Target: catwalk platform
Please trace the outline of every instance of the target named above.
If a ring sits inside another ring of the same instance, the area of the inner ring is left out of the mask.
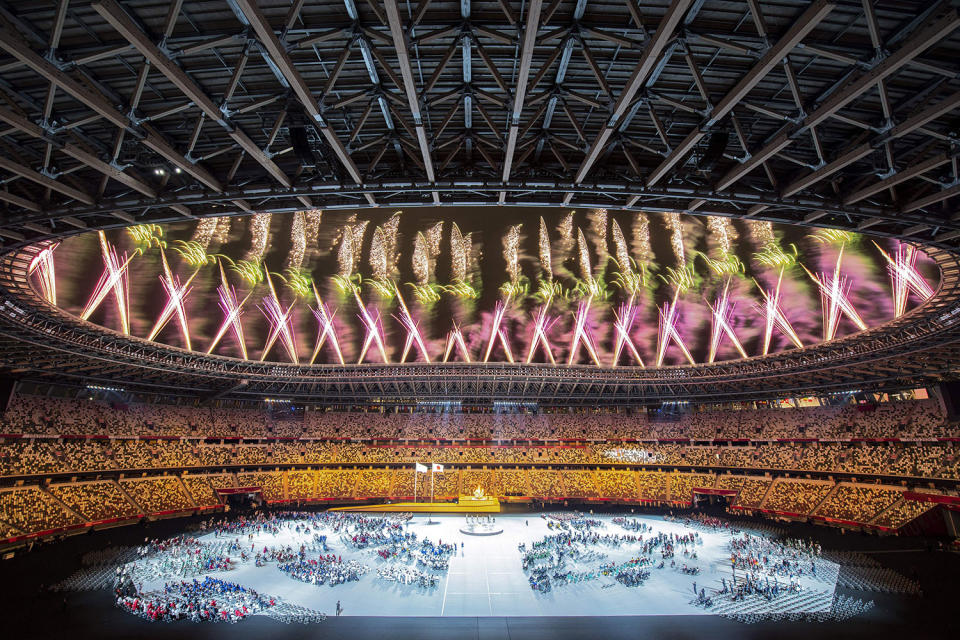
[[[375,504],[347,507],[337,507],[330,510],[337,511],[389,512],[443,513],[447,514],[470,513],[500,513],[501,509],[499,500],[495,497],[485,496],[481,498],[470,496],[461,496],[456,503],[420,502],[404,502]]]

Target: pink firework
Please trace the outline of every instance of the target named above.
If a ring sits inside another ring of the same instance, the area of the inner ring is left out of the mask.
[[[658,348],[656,366],[661,367],[665,357],[666,351],[671,342],[675,343],[680,349],[690,364],[695,364],[691,354],[685,345],[676,327],[677,322],[679,318],[677,312],[677,305],[679,290],[677,290],[672,301],[667,303],[659,309]]]
[[[264,297],[260,306],[261,311],[267,319],[271,328],[260,359],[263,362],[275,343],[279,339],[292,363],[299,364],[299,358],[292,321],[292,314],[296,301],[292,302],[288,308],[283,308],[278,298],[268,270],[264,265],[265,277],[269,287],[269,294]]]
[[[122,263],[115,249],[107,241],[103,231],[98,231],[102,257],[104,264],[104,269],[96,286],[81,315],[82,320],[88,320],[90,316],[96,310],[107,295],[112,292],[116,302],[118,314],[121,322],[121,330],[124,335],[130,335],[129,307],[129,284],[128,267],[136,253],[128,257],[124,254]]]
[[[186,349],[192,349],[187,316],[184,306],[184,300],[192,289],[191,284],[198,271],[194,272],[185,283],[181,283],[179,277],[173,275],[162,248],[160,249],[163,272],[160,276],[161,283],[167,295],[167,301],[147,339],[154,340],[159,332],[164,328],[172,316],[176,314]]]
[[[548,315],[549,303],[543,306],[538,308],[534,315],[534,331],[526,359],[527,364],[531,363],[534,355],[538,347],[542,347],[551,364],[556,364],[552,348],[547,338],[547,333],[558,318],[552,317]]]
[[[28,277],[36,275],[41,294],[44,300],[50,304],[56,306],[57,302],[55,268],[53,253],[61,243],[57,242],[50,245],[41,250],[31,261],[28,268]]]
[[[635,306],[631,295],[629,302],[620,305],[619,310],[614,310],[614,328],[616,332],[614,354],[611,366],[616,367],[620,359],[621,354],[625,346],[638,366],[646,367],[630,335],[640,307]]]
[[[509,296],[506,301],[497,301],[495,309],[493,323],[490,336],[484,358],[484,363],[488,362],[495,342],[498,338],[509,362],[514,364],[514,360],[507,337],[502,327],[502,321],[506,310],[506,306],[509,301]]]
[[[734,307],[729,300],[729,288],[730,280],[728,279],[722,293],[715,306],[708,304],[712,314],[712,321],[710,345],[708,363],[714,363],[718,347],[724,336],[728,338],[743,358],[748,357],[730,323]]]
[[[810,276],[818,286],[821,296],[823,318],[824,340],[828,341],[835,338],[842,314],[849,319],[861,330],[866,330],[867,326],[849,300],[848,294],[852,284],[846,276],[841,273],[841,265],[843,253],[842,247],[839,252],[835,268],[833,274],[821,273],[816,275],[805,269]]]
[[[591,358],[598,367],[601,366],[599,360],[593,341],[587,326],[587,322],[592,301],[592,296],[578,304],[578,308],[574,316],[575,326],[568,359],[568,365],[572,365],[575,360],[581,345],[586,349]]]
[[[915,248],[910,244],[900,243],[893,258],[878,245],[874,243],[888,263],[888,270],[891,280],[894,302],[894,317],[901,317],[906,311],[910,291],[924,301],[933,296],[933,290],[916,268],[917,253]]]
[[[772,337],[773,329],[777,328],[783,335],[787,336],[796,347],[802,349],[803,345],[792,325],[784,313],[780,304],[781,296],[781,287],[783,275],[783,270],[781,268],[776,287],[773,291],[768,291],[757,285],[764,298],[764,304],[758,307],[765,318],[765,328],[763,350],[763,355],[768,355]]]
[[[318,322],[318,334],[316,344],[310,361],[310,365],[314,363],[321,349],[328,340],[336,355],[341,365],[345,364],[333,321],[335,315],[335,311],[331,313],[321,299],[314,283],[313,286],[313,292],[317,307],[311,310]]]
[[[406,361],[406,358],[412,346],[416,345],[417,348],[425,362],[430,363],[431,361],[417,322],[412,317],[408,308],[403,299],[399,289],[394,282],[394,289],[400,308],[400,315],[395,317],[406,330],[406,338],[401,357],[401,363]]]
[[[471,363],[470,353],[463,334],[461,328],[454,322],[452,330],[448,334],[443,358],[443,362],[447,362],[454,348],[456,348],[464,362]]]
[[[366,329],[366,333],[363,345],[358,360],[358,364],[362,363],[370,347],[375,343],[385,364],[390,362],[386,352],[382,325],[379,311],[370,312],[362,302],[356,290],[354,290],[354,295],[360,312],[358,316]]]
[[[244,359],[248,358],[242,322],[240,318],[244,306],[252,293],[248,293],[244,299],[238,302],[235,288],[228,284],[221,262],[220,265],[221,284],[217,289],[219,300],[219,305],[224,314],[224,318],[213,341],[208,349],[207,354],[211,354],[228,330],[232,330],[240,348]]]

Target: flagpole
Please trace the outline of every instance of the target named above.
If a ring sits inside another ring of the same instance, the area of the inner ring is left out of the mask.
[[[434,467],[431,463],[431,503],[435,502],[434,501]]]
[[[414,503],[418,502],[417,501],[417,483],[419,471],[417,471],[416,466],[416,462],[415,465],[415,482],[414,499]]]

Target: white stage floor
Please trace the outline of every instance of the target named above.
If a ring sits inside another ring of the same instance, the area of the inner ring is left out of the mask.
[[[652,552],[651,576],[641,586],[627,587],[610,576],[573,584],[554,585],[549,593],[540,593],[530,588],[518,546],[522,541],[528,545],[558,531],[548,529],[546,520],[537,515],[496,515],[496,523],[505,530],[500,535],[473,537],[459,532],[466,518],[461,515],[437,515],[429,525],[427,515],[416,515],[404,528],[434,542],[465,544],[458,550],[435,588],[430,589],[380,580],[376,569],[402,562],[381,559],[374,548],[355,550],[342,543],[338,534],[326,530],[331,553],[360,562],[371,569],[358,581],[332,586],[300,582],[279,571],[274,561],[257,568],[251,559],[231,570],[208,574],[244,585],[291,603],[333,615],[338,599],[346,616],[530,616],[685,615],[709,614],[713,612],[694,605],[693,583],[709,592],[721,589],[721,578],[731,579],[729,543],[733,535],[727,531],[688,526],[658,517],[635,517],[653,528],[641,536],[646,540],[661,532],[680,534],[699,531],[704,543],[696,547],[697,560],[686,559],[678,548],[673,569],[667,559],[664,569],[657,569],[661,555],[658,549]],[[791,611],[829,611],[836,583],[836,565],[822,559],[817,562],[817,577],[806,574],[800,578],[803,598],[788,593],[770,602],[758,597],[750,612],[783,611],[783,602],[791,600]],[[620,563],[641,555],[638,544],[625,544],[617,548],[599,545],[592,548],[607,557],[579,564],[567,562],[565,570],[593,571],[602,563]],[[297,534],[290,526],[280,533],[254,536],[256,548],[292,545],[296,550],[313,536]],[[602,534],[633,534],[612,522],[612,516],[589,516],[605,523],[592,531]],[[699,566],[701,575],[689,576],[680,572],[682,564]],[[144,582],[142,588],[149,591],[163,587],[163,578]],[[200,538],[205,542],[223,542],[211,533]],[[242,535],[240,545],[251,548],[246,535]]]

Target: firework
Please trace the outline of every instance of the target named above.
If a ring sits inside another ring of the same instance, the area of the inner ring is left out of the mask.
[[[708,363],[714,362],[719,344],[724,336],[728,338],[743,358],[747,357],[746,353],[734,332],[730,322],[734,307],[729,300],[729,287],[730,281],[728,277],[722,293],[715,306],[707,303],[712,313],[712,323]]]
[[[260,263],[255,261],[240,260],[233,262],[226,258],[230,263],[230,270],[236,273],[249,285],[253,287],[263,281],[263,274]]]
[[[81,319],[87,320],[109,293],[113,293],[121,323],[121,330],[124,335],[130,335],[129,308],[129,280],[128,267],[134,256],[140,253],[140,248],[128,257],[124,254],[122,263],[115,250],[107,241],[103,230],[98,232],[104,269],[96,286],[81,315]]]
[[[841,274],[841,266],[843,251],[841,246],[833,274],[821,273],[817,275],[803,268],[818,286],[821,295],[824,335],[825,342],[831,340],[836,336],[841,315],[845,315],[861,330],[866,330],[867,327],[847,297],[852,284],[847,277]]]
[[[538,308],[534,315],[534,328],[533,337],[531,341],[526,359],[527,364],[531,363],[534,355],[538,347],[542,347],[551,364],[556,365],[556,361],[554,357],[552,348],[547,338],[547,333],[558,318],[548,316],[549,302]]]
[[[240,318],[244,306],[252,294],[252,290],[242,301],[238,302],[235,288],[228,284],[223,266],[221,261],[219,268],[221,279],[221,284],[218,288],[219,305],[224,314],[224,318],[214,339],[206,353],[210,355],[229,328],[232,330],[239,345],[244,359],[248,358],[243,328]]]
[[[820,243],[833,245],[841,247],[855,243],[857,239],[857,235],[853,232],[837,229],[819,229],[814,233],[809,236],[809,237]]]
[[[649,218],[645,213],[639,212],[635,214],[632,230],[632,248],[641,265],[646,265],[652,262],[654,257],[650,237]]]
[[[592,281],[592,270],[590,260],[589,250],[582,230],[578,227],[577,232],[578,264],[581,274],[581,279],[585,281]]]
[[[306,221],[304,212],[294,212],[291,228],[291,247],[286,260],[286,269],[291,269],[298,270],[302,265],[305,256],[307,243],[306,228]]]
[[[386,248],[388,241],[386,237],[387,233],[382,226],[377,226],[374,231],[371,243],[371,247],[368,259],[373,277],[379,281],[387,281],[392,275],[392,271],[390,261],[390,256]]]
[[[215,262],[216,261],[214,257],[206,253],[206,249],[202,242],[194,240],[186,241],[178,240],[173,243],[173,250],[178,253],[186,264],[196,269]]]
[[[615,250],[615,258],[618,266],[622,272],[626,270],[631,270],[631,266],[632,262],[625,238],[619,225],[615,219],[611,224],[613,238]]]
[[[771,242],[764,246],[762,251],[754,254],[754,259],[759,263],[765,266],[782,270],[790,269],[797,263],[798,253],[796,246],[791,243],[790,250],[786,252],[777,242]]]
[[[394,283],[394,288],[397,299],[399,303],[400,316],[394,316],[405,328],[407,335],[401,358],[401,363],[405,361],[411,347],[415,345],[423,358],[429,364],[431,361],[417,323],[412,317],[409,310],[400,293],[399,289]]]
[[[773,227],[770,221],[749,220],[748,224],[750,236],[755,248],[762,251],[767,246],[776,242],[773,232]]]
[[[436,223],[427,230],[425,234],[429,255],[432,260],[436,259],[440,254],[441,250],[441,246],[443,223],[442,221]]]
[[[765,319],[765,325],[763,355],[768,355],[770,347],[773,329],[777,327],[783,335],[787,336],[796,347],[802,349],[803,345],[783,311],[780,303],[781,297],[781,286],[784,272],[782,268],[779,273],[777,284],[773,291],[768,291],[757,285],[764,299],[764,303],[761,309]]]
[[[509,362],[513,363],[514,361],[507,337],[501,325],[503,320],[509,299],[508,297],[506,301],[497,301],[494,314],[493,323],[490,336],[484,358],[484,363],[488,362],[495,342],[498,338]]]
[[[204,218],[198,221],[196,228],[189,241],[199,244],[205,252],[214,238],[218,225],[219,218]]]
[[[292,321],[292,313],[297,300],[293,302],[285,310],[279,300],[269,272],[264,265],[264,276],[269,288],[269,294],[264,297],[260,306],[261,311],[267,319],[271,328],[260,359],[264,361],[275,342],[279,339],[284,347],[291,362],[299,365],[299,359],[295,333]]]
[[[671,342],[675,343],[680,349],[690,364],[695,364],[676,327],[677,322],[679,318],[677,312],[677,304],[680,291],[678,288],[675,293],[672,301],[667,303],[659,309],[658,343],[656,365],[660,368],[665,357],[666,351]]]
[[[608,213],[606,209],[593,209],[587,216],[592,239],[594,240],[599,264],[603,265],[606,261],[608,254]]]
[[[259,264],[262,260],[267,246],[272,215],[267,213],[256,213],[250,219],[251,244],[243,259],[249,262],[255,262]]]
[[[322,210],[315,209],[304,212],[304,233],[306,240],[308,251],[312,254],[318,250],[318,240],[319,230],[322,219]]]
[[[335,311],[332,314],[321,299],[315,285],[311,283],[313,295],[317,305],[316,309],[311,309],[318,322],[318,335],[315,347],[311,357],[310,364],[314,363],[319,353],[323,346],[328,340],[334,350],[340,364],[344,365],[345,363],[339,343],[333,322]]]
[[[221,246],[229,241],[229,236],[232,223],[232,218],[228,216],[225,216],[216,218],[216,227],[211,241],[214,242]]]
[[[586,299],[579,302],[577,310],[574,314],[575,328],[569,351],[568,365],[573,365],[580,347],[582,344],[584,346],[591,358],[598,367],[601,366],[599,360],[591,335],[587,326],[592,297]]]
[[[619,310],[614,311],[615,320],[614,323],[616,334],[614,354],[611,366],[616,367],[619,361],[623,348],[626,347],[633,358],[640,367],[646,367],[630,335],[638,313],[640,308],[634,304],[632,295],[630,299],[627,303],[620,305]]]
[[[191,283],[199,271],[195,270],[185,283],[181,284],[179,278],[173,275],[162,247],[160,251],[163,270],[160,280],[168,297],[167,302],[146,340],[154,340],[157,334],[162,330],[174,313],[177,315],[186,350],[192,350],[191,341],[184,303],[186,297],[192,289]]]
[[[574,212],[570,210],[561,220],[557,227],[557,241],[555,247],[554,262],[558,264],[561,271],[564,269],[564,264],[570,257],[575,245],[574,230]]]
[[[284,278],[285,286],[293,292],[296,297],[301,298],[307,298],[310,294],[312,283],[312,279],[309,273],[302,269],[296,268],[287,268],[284,273]]]
[[[362,256],[362,250],[365,233],[369,223],[369,219],[353,224],[351,229],[352,235],[353,260],[353,264],[356,265],[360,264]],[[351,217],[355,220],[355,215]]]
[[[429,282],[430,269],[429,262],[430,264],[429,252],[427,246],[427,241],[423,233],[418,232],[415,239],[412,257],[412,268],[418,284],[425,285]]]
[[[671,233],[671,244],[677,264],[685,265],[686,263],[683,234],[683,226],[680,214],[671,212],[667,214],[667,223]]]
[[[355,266],[354,234],[352,225],[345,225],[342,230],[340,244],[338,251],[338,275],[344,278],[349,278],[353,275]]]
[[[154,247],[162,247],[166,244],[162,241],[163,229],[159,225],[153,224],[129,226],[126,231],[141,252],[145,252]]]
[[[521,224],[511,226],[503,238],[503,256],[506,262],[507,266],[506,270],[510,283],[517,283],[520,279],[519,252]]]
[[[453,223],[451,227],[450,243],[451,249],[451,274],[454,282],[464,282],[467,280],[470,255],[469,256],[470,245],[464,242],[464,238],[457,224]]]
[[[729,255],[732,250],[732,241],[736,238],[736,233],[731,221],[727,218],[718,216],[709,216],[707,220],[708,229],[716,241],[722,257]]]
[[[874,242],[877,248],[888,262],[888,270],[891,280],[894,302],[894,316],[899,317],[905,314],[909,295],[911,291],[924,302],[935,294],[933,290],[916,268],[917,252],[913,246],[905,243],[899,243],[894,257],[892,257],[878,245]]]
[[[42,250],[31,260],[27,272],[29,277],[36,274],[37,280],[41,295],[45,301],[56,307],[57,301],[55,267],[53,254],[60,243],[53,243]]]
[[[354,289],[353,293],[360,313],[357,315],[366,328],[366,333],[357,364],[361,364],[366,356],[367,352],[372,345],[376,344],[384,363],[389,363],[389,359],[386,352],[382,324],[379,311],[370,312],[360,298],[358,290]]]
[[[471,361],[469,350],[460,327],[454,321],[452,330],[448,334],[443,358],[443,362],[447,362],[455,346],[465,362],[470,363]]]
[[[540,264],[545,277],[548,281],[552,281],[553,277],[551,247],[548,230],[543,217],[541,215],[539,225],[539,239],[538,244]]]

